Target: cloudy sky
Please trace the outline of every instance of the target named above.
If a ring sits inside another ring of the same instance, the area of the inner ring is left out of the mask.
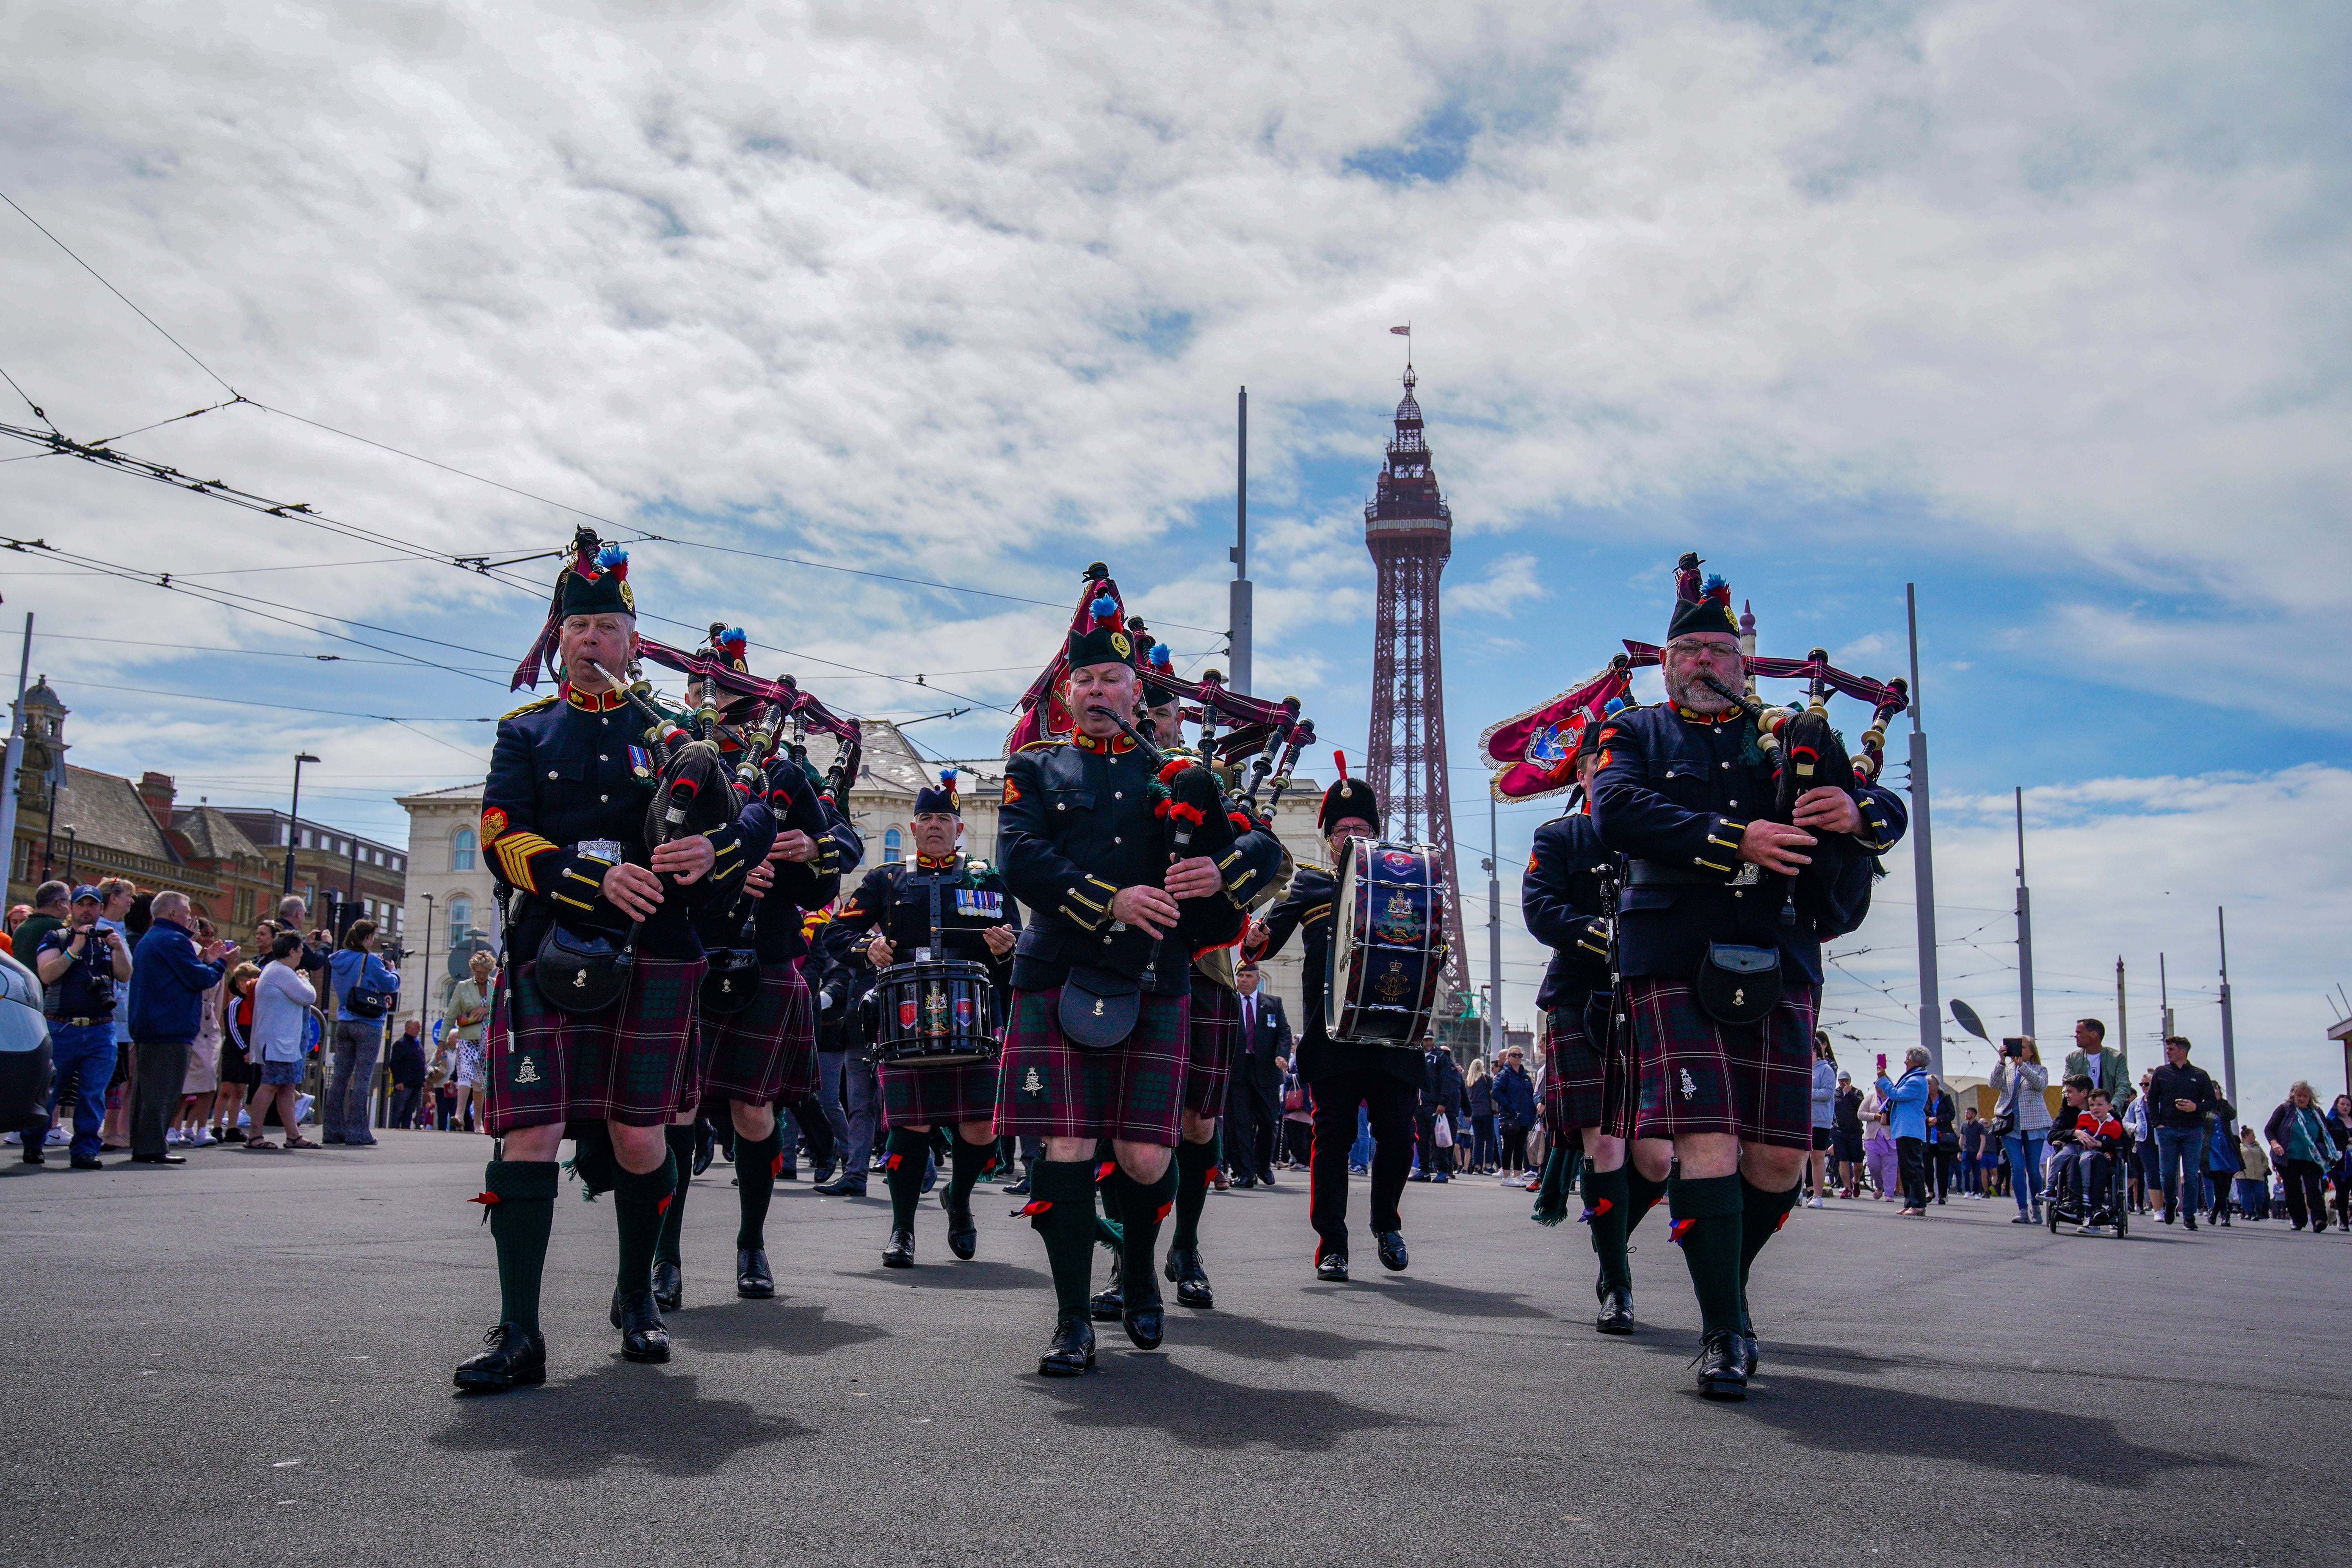
[[[1696,547],[1755,605],[1768,653],[1824,646],[1866,673],[1904,668],[1903,584],[1918,584],[1947,988],[2014,1029],[2012,787],[2024,786],[2043,1037],[2086,1008],[2112,1016],[2115,959],[2129,962],[2136,1045],[2153,1030],[2159,952],[2183,1028],[2218,1067],[2214,910],[2230,910],[2242,1098],[2264,1104],[2298,1072],[2340,1085],[2324,991],[2352,977],[2340,825],[2352,808],[2346,678],[2348,126],[2339,78],[2352,18],[2340,5],[1712,5],[771,6],[35,4],[0,15],[0,186],[29,216],[0,208],[0,365],[60,430],[333,519],[273,519],[54,456],[7,464],[1,534],[174,580],[178,592],[36,552],[5,557],[7,609],[38,614],[35,657],[75,709],[76,761],[132,773],[156,767],[215,802],[279,800],[292,752],[316,751],[305,804],[397,838],[393,793],[473,775],[544,595],[426,558],[551,549],[585,512],[625,537],[656,636],[726,618],[838,707],[906,717],[971,708],[913,731],[943,757],[991,754],[1089,558],[1107,557],[1191,669],[1216,658],[1232,524],[1234,391],[1249,385],[1259,687],[1291,691],[1353,752],[1366,731],[1371,574],[1360,526],[1412,321],[1431,440],[1458,528],[1446,598],[1446,706],[1462,843],[1487,839],[1476,733],[1663,629],[1673,556]],[[1851,1054],[1916,1037],[1908,853],[1829,995]],[[1523,1016],[1539,956],[1509,920],[1506,1012]],[[1516,868],[1544,805],[1502,811],[1500,858]]]

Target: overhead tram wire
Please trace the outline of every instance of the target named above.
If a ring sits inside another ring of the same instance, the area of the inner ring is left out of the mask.
[[[123,303],[131,310],[235,398],[239,395],[235,388],[106,279],[5,193],[0,191],[0,201],[4,201]]]
[[[409,667],[413,659],[374,660],[354,658],[350,656],[330,653],[313,653],[131,639],[91,634],[70,634],[37,629],[34,634],[35,640],[68,640],[102,643],[116,647],[171,648],[184,652],[204,652],[252,657],[264,657],[380,667],[390,666]],[[487,670],[479,673],[497,674],[499,670]]]

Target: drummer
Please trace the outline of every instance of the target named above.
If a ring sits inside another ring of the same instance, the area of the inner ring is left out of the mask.
[[[914,961],[922,949],[941,959],[983,963],[999,997],[1006,994],[1021,918],[998,870],[958,849],[962,823],[953,769],[917,794],[908,826],[916,858],[876,867],[833,921],[844,932],[872,932],[861,945],[866,960],[878,970]],[[925,1066],[885,1060],[881,1071],[885,1124],[889,1130],[884,1174],[892,1203],[892,1227],[881,1261],[890,1268],[914,1266],[914,1215],[923,1188],[933,1126],[954,1125],[950,1175],[941,1194],[950,1249],[959,1259],[974,1258],[978,1234],[969,1203],[973,1185],[992,1155],[998,1068],[993,1060]],[[987,1027],[1001,1027],[1001,1005]],[[894,1021],[885,1018],[886,1038]]]
[[[1409,1263],[1399,1207],[1413,1153],[1415,1117],[1424,1064],[1420,1050],[1333,1040],[1327,1031],[1325,989],[1331,964],[1334,873],[1328,866],[1300,864],[1286,894],[1265,919],[1252,923],[1244,955],[1260,961],[1279,952],[1296,931],[1305,931],[1305,1030],[1294,1058],[1300,1078],[1310,1091],[1315,1132],[1310,1164],[1310,1219],[1318,1237],[1315,1264],[1318,1279],[1344,1283],[1349,1278],[1348,1173],[1359,1105],[1367,1109],[1375,1144],[1370,1168],[1370,1219],[1381,1264],[1391,1271],[1403,1270]],[[1324,794],[1318,823],[1336,864],[1350,838],[1379,839],[1381,815],[1376,793],[1366,780],[1343,776]]]

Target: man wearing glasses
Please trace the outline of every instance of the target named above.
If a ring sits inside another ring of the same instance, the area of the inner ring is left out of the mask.
[[[1618,932],[1625,1005],[1633,1023],[1636,1085],[1632,1137],[1671,1139],[1681,1168],[1668,1188],[1674,1238],[1683,1246],[1703,1318],[1699,1388],[1708,1398],[1743,1399],[1757,1352],[1745,1297],[1748,1268],[1791,1208],[1811,1145],[1811,1044],[1822,980],[1821,940],[1843,933],[1809,912],[1825,900],[1795,898],[1797,877],[1825,879],[1834,908],[1859,908],[1881,852],[1898,841],[1907,818],[1894,793],[1847,778],[1798,795],[1790,823],[1769,818],[1777,796],[1776,769],[1736,698],[1746,674],[1727,584],[1719,575],[1699,582],[1697,556],[1684,556],[1662,667],[1668,700],[1603,721],[1591,809],[1603,845],[1629,858]]]

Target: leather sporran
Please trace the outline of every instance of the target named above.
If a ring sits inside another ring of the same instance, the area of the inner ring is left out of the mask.
[[[625,989],[633,966],[634,926],[629,936],[619,942],[605,934],[573,932],[560,923],[551,925],[538,952],[533,981],[549,1004],[567,1013],[583,1014],[603,1012],[617,1003]]]
[[[749,1007],[759,993],[761,979],[757,951],[746,948],[721,948],[708,951],[708,969],[699,989],[699,1008],[704,1016],[721,1017],[733,1016]]]
[[[1692,981],[1693,992],[1702,1009],[1717,1023],[1728,1026],[1750,1026],[1760,1022],[1776,1006],[1783,990],[1778,948],[1711,942],[1701,959]]]
[[[1104,970],[1072,964],[1061,991],[1057,1016],[1062,1034],[1072,1045],[1089,1050],[1109,1049],[1124,1042],[1133,1031],[1140,1013],[1140,981]]]

